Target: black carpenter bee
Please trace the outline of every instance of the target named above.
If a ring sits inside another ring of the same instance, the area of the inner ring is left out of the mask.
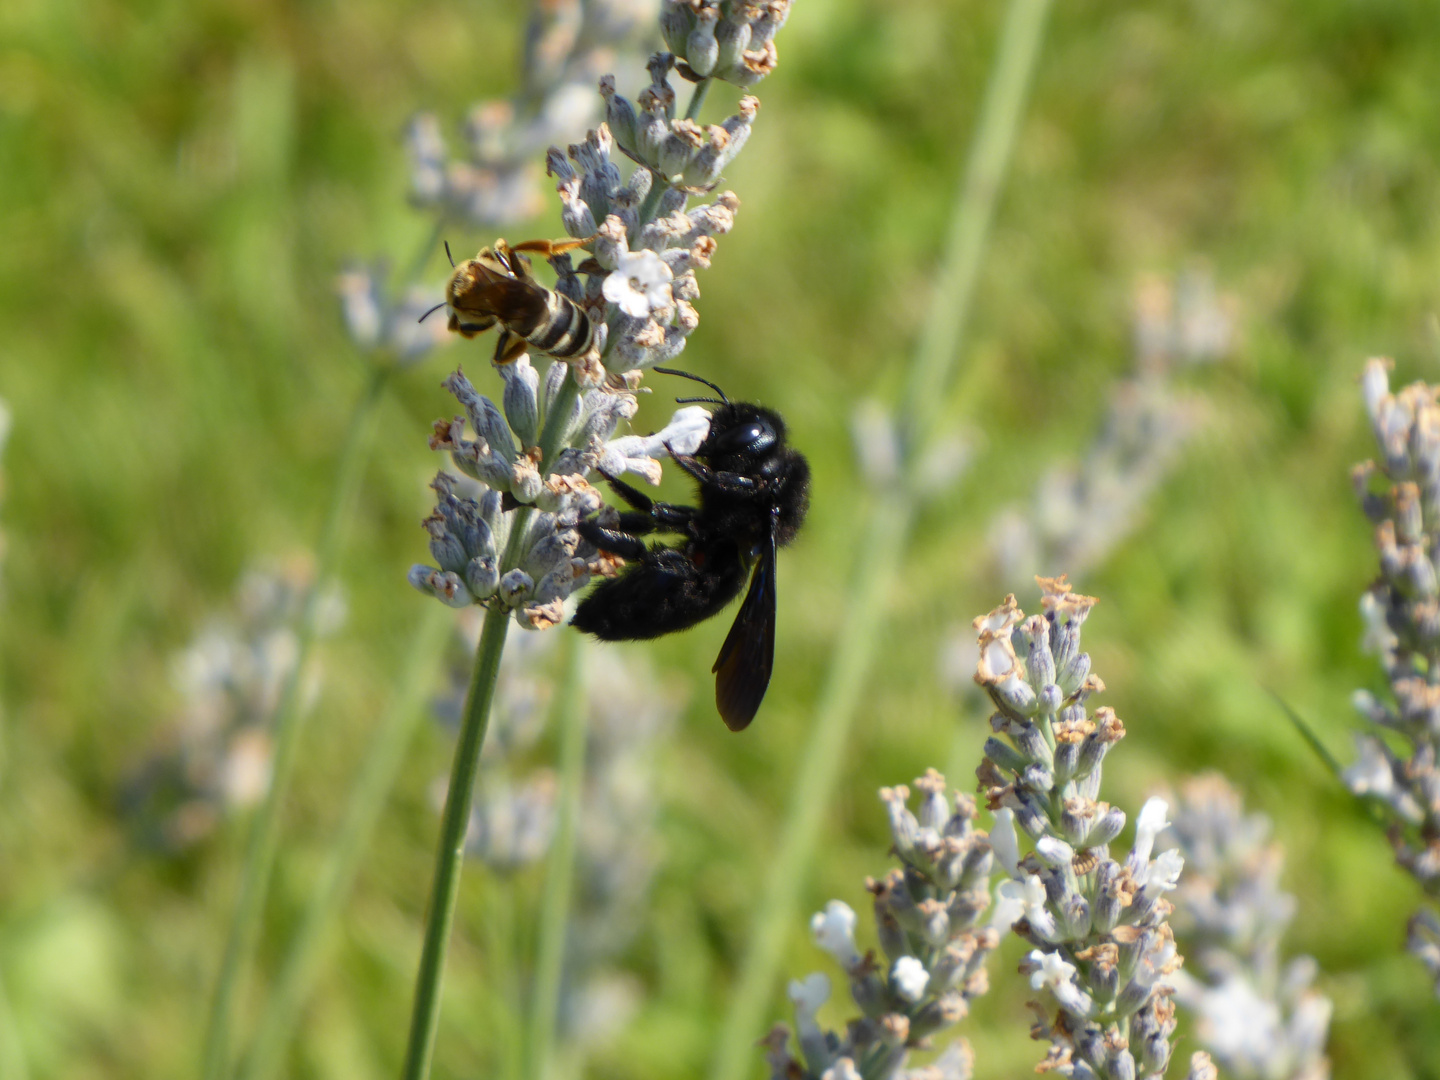
[[[772,675],[776,613],[776,551],[795,537],[808,508],[810,471],[805,457],[785,443],[785,425],[777,413],[760,405],[729,401],[717,386],[689,373],[655,368],[704,383],[720,394],[720,399],[679,399],[716,404],[707,436],[693,455],[672,453],[673,461],[698,482],[698,507],[656,502],[614,476],[605,475],[615,493],[634,510],[620,514],[617,528],[605,528],[594,517],[578,524],[580,535],[601,550],[633,562],[619,577],[600,583],[579,605],[571,625],[602,640],[643,640],[686,629],[715,615],[739,594],[749,574],[750,587],[715,662],[717,710],[731,731],[741,731],[752,722]],[[685,539],[677,545],[647,544],[640,537],[657,532],[679,534]]]
[[[587,312],[567,297],[540,284],[531,273],[527,251],[550,258],[576,249],[590,242],[589,238],[576,240],[535,240],[509,245],[502,238],[456,267],[446,287],[446,306],[450,311],[448,328],[469,338],[500,324],[501,330],[494,356],[496,365],[515,361],[529,346],[552,357],[567,358],[582,355],[594,341],[594,326]]]

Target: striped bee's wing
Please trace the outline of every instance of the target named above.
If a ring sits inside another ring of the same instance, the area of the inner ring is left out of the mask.
[[[533,323],[544,318],[547,308],[547,290],[535,284],[500,275],[486,275],[484,279],[456,293],[451,302],[452,309],[463,317],[468,317],[474,321],[498,319],[506,323],[518,322]]]

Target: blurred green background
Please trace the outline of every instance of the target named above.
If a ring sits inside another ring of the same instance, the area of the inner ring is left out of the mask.
[[[1157,784],[1218,765],[1275,821],[1300,909],[1290,940],[1319,959],[1336,1008],[1331,1050],[1338,1077],[1440,1077],[1440,1014],[1422,970],[1399,947],[1418,890],[1392,863],[1382,837],[1293,733],[1265,690],[1277,690],[1348,760],[1349,693],[1381,677],[1359,650],[1357,599],[1375,564],[1346,470],[1372,451],[1354,379],[1367,354],[1396,355],[1399,380],[1440,375],[1436,9],[1424,0],[1194,0],[1161,5],[1080,1],[1056,5],[986,263],[950,416],[984,440],[971,472],[925,509],[861,711],[805,911],[840,896],[862,910],[862,877],[885,870],[888,838],[875,790],[949,762],[957,730],[978,759],[983,718],[941,685],[936,662],[948,630],[1002,599],[985,540],[993,515],[1093,438],[1113,381],[1131,369],[1131,299],[1136,280],[1203,262],[1238,303],[1234,352],[1188,381],[1207,400],[1206,422],[1124,543],[1078,584],[1101,599],[1085,638],[1130,735],[1106,769],[1109,798],[1132,809]],[[118,787],[177,709],[169,663],[252,565],[313,547],[344,422],[365,374],[338,321],[331,283],[346,257],[406,256],[432,226],[408,206],[401,128],[418,107],[454,123],[474,100],[506,95],[517,72],[522,6],[499,1],[5,0],[0,12],[0,386],[16,421],[4,463],[3,758],[0,762],[0,973],[32,1077],[193,1076],[207,1000],[234,897],[245,822],[238,818],[182,859],[138,851],[116,812]],[[869,504],[850,450],[849,415],[863,396],[894,400],[919,322],[1002,11],[976,0],[798,0],[750,144],[725,179],[745,205],[708,272],[686,366],[782,410],[817,473],[810,526],[781,560],[780,667],[759,723],[735,738],[712,715],[708,672],[727,618],[648,649],[660,670],[694,689],[656,789],[666,850],[645,930],[626,957],[648,994],[633,1024],[590,1064],[597,1077],[698,1077],[707,1066],[734,973],[787,802]],[[489,340],[459,345],[394,381],[343,572],[350,622],[322,645],[327,687],[306,736],[258,972],[272,973],[424,603],[402,576],[424,553],[429,421],[453,408],[438,382],[459,361],[486,387]],[[437,822],[426,791],[448,762],[448,737],[428,724],[410,756],[288,1064],[293,1077],[388,1077],[402,1051]],[[486,874],[466,874],[436,1076],[493,1076],[509,1016],[488,985]],[[1011,949],[992,967],[992,991],[966,1026],[982,1078],[1027,1074],[1036,1058]],[[792,977],[831,966],[797,922],[782,969]],[[538,869],[504,884],[522,915],[539,893]],[[672,390],[660,384],[635,425],[657,427]],[[560,233],[555,207],[514,236]],[[451,246],[471,251],[490,237],[452,226]],[[718,87],[705,118],[723,117],[735,93]]]

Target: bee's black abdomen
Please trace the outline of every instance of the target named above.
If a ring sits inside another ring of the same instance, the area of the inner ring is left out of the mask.
[[[675,549],[657,549],[654,561],[632,566],[620,577],[602,582],[580,603],[571,621],[573,627],[607,641],[646,640],[688,628],[715,615],[738,595],[745,582],[745,569],[737,553],[707,560],[706,573]]]

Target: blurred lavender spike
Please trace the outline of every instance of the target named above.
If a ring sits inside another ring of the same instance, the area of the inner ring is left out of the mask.
[[[442,217],[487,229],[523,222],[536,217],[543,207],[536,160],[550,144],[572,142],[601,117],[601,102],[593,92],[598,79],[615,65],[618,53],[640,48],[656,18],[657,0],[536,0],[530,4],[519,89],[511,100],[482,102],[472,107],[463,127],[465,154],[452,158],[437,119],[428,113],[415,116],[407,127],[406,142],[411,162],[411,200],[417,206],[433,210]]]
[[[269,789],[273,748],[271,727],[282,689],[294,668],[297,651],[295,628],[313,583],[309,559],[293,559],[280,570],[250,570],[237,586],[235,612],[214,620],[174,662],[174,678],[183,700],[179,718],[163,736],[163,745],[126,779],[120,796],[121,808],[134,824],[141,842],[164,852],[182,851],[204,840],[224,818],[256,805]],[[332,633],[345,619],[345,603],[337,593],[324,597],[319,633]],[[305,673],[304,708],[313,705],[320,689],[320,672],[314,667]]]
[[[1157,278],[1143,280],[1136,290],[1133,327],[1135,362],[1134,374],[1114,384],[1104,424],[1078,465],[1055,465],[1041,478],[1030,510],[1013,507],[999,515],[992,526],[991,543],[1005,581],[1018,585],[1038,573],[1053,573],[1062,568],[1077,577],[1098,566],[1133,529],[1148,498],[1177,461],[1184,444],[1193,436],[1204,414],[1200,401],[1176,388],[1175,376],[1181,368],[1222,359],[1233,348],[1234,300],[1218,294],[1210,274],[1197,266],[1181,274],[1174,285]]]
[[[962,793],[947,800],[945,778],[933,769],[915,781],[920,803],[913,812],[909,805],[910,789],[903,785],[879,791],[890,821],[894,853],[900,865],[880,880],[868,879],[881,959],[872,950],[862,954],[855,939],[856,913],[847,903],[834,899],[810,920],[814,942],[833,957],[849,981],[850,996],[862,1012],[841,1034],[821,1029],[814,1014],[830,995],[829,978],[819,973],[789,983],[800,1058],[790,1055],[788,1029],[779,1024],[763,1042],[773,1076],[796,1080],[970,1080],[974,1059],[966,1040],[956,1038],[935,1061],[920,1070],[905,1068],[911,1050],[928,1047],[969,1013],[969,1002],[989,990],[986,961],[999,942],[1001,929],[984,917],[990,906],[991,844],[985,832],[974,829],[975,801]]]
[[[388,272],[383,265],[371,267],[355,265],[342,272],[335,281],[346,331],[361,352],[403,367],[415,365],[427,357],[434,349],[450,342],[445,315],[435,309],[445,303],[440,291],[411,285],[398,299],[387,295]]]
[[[1111,857],[1109,845],[1123,826],[1124,814],[1099,799],[1103,761],[1125,734],[1125,727],[1108,706],[1087,713],[1088,698],[1106,689],[1081,648],[1081,628],[1096,600],[1074,593],[1064,578],[1039,578],[1044,613],[1027,617],[1011,594],[1001,606],[974,621],[978,655],[974,677],[996,708],[978,777],[988,808],[996,814],[989,841],[1008,878],[996,889],[996,919],[1032,945],[1019,969],[1039,995],[1032,1037],[1051,1042],[1041,1068],[1069,1076],[1110,1080],[1164,1076],[1170,1061],[1175,975],[1182,962],[1167,918],[1172,907],[1164,895],[1176,888],[1184,858],[1173,848],[1153,854],[1169,808],[1162,799],[1149,799],[1138,814],[1134,844],[1122,863]],[[1022,855],[1021,835],[1030,838],[1032,850]]]
[[[1356,736],[1359,757],[1343,774],[1349,789],[1382,805],[1390,825],[1389,836],[1398,862],[1419,882],[1431,902],[1410,921],[1409,947],[1436,979],[1436,993],[1440,996],[1440,975],[1434,929],[1440,921],[1440,785],[1440,697],[1432,681],[1440,659],[1440,581],[1435,562],[1440,527],[1440,389],[1420,381],[1392,394],[1389,383],[1390,360],[1375,358],[1366,363],[1359,385],[1380,452],[1378,461],[1366,461],[1353,469],[1352,480],[1363,510],[1373,523],[1381,574],[1362,597],[1361,614],[1366,624],[1365,647],[1379,658],[1389,686],[1386,696],[1358,690],[1352,699],[1369,730]]]
[[[1239,795],[1219,774],[1207,774],[1183,784],[1178,798],[1169,795],[1175,818],[1160,840],[1176,846],[1186,860],[1186,871],[1174,896],[1176,937],[1193,962],[1175,975],[1177,1003],[1197,1016],[1197,1037],[1229,1075],[1246,1080],[1327,1080],[1331,1072],[1324,1053],[1331,1008],[1330,1000],[1310,987],[1316,971],[1315,961],[1302,955],[1282,964],[1280,941],[1295,912],[1295,897],[1280,890],[1281,850],[1268,840],[1270,822],[1263,814],[1246,815]]]
[[[1158,277],[1145,278],[1135,287],[1132,329],[1135,370],[1112,386],[1106,417],[1079,465],[1056,463],[1041,476],[1029,508],[1011,504],[998,513],[989,526],[989,545],[1002,579],[1015,589],[1035,576],[1064,569],[1076,578],[1098,567],[1135,527],[1151,494],[1163,481],[1204,418],[1203,400],[1176,387],[1175,376],[1183,368],[1224,359],[1235,347],[1236,301],[1218,292],[1211,274],[1199,264],[1181,273],[1174,283]],[[957,625],[947,634],[937,658],[941,682],[962,697],[973,694],[974,636],[968,627]]]

